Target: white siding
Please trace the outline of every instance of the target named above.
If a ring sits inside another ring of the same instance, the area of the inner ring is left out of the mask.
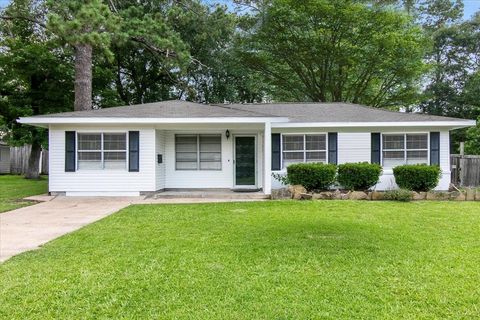
[[[448,190],[450,182],[449,130],[439,130],[435,128],[399,128],[393,127],[388,129],[380,130],[376,128],[356,128],[352,130],[342,129],[338,129],[338,164],[350,162],[371,162],[371,132],[419,132],[440,131],[440,164],[442,171],[442,176],[436,190]],[[385,168],[380,180],[375,188],[378,190],[385,190],[394,189],[398,187],[395,182],[392,169]],[[330,128],[329,130],[320,128],[310,129],[297,129],[294,131],[291,129],[282,130],[277,128],[275,132],[280,133],[299,132],[308,133],[334,131]],[[280,182],[272,178],[272,189],[284,187]],[[285,174],[286,170],[276,172],[278,173]]]
[[[225,128],[216,128],[212,130],[204,128],[196,130],[191,127],[182,131],[171,127],[167,128],[144,126],[117,126],[111,125],[103,127],[89,126],[65,126],[58,125],[50,127],[50,158],[49,167],[50,171],[49,190],[53,192],[65,192],[69,195],[136,195],[143,191],[148,192],[164,189],[179,188],[232,188],[234,184],[234,135],[239,134],[252,134],[257,136],[257,186],[262,187],[263,165],[264,158],[262,133],[258,128],[249,130],[245,129],[231,129],[231,135],[228,140],[225,135]],[[75,172],[65,172],[65,131],[94,132],[104,132],[133,131],[140,131],[140,172],[128,172],[128,170],[79,170]],[[175,169],[175,134],[181,133],[199,134],[206,133],[220,133],[222,138],[222,169],[218,171],[196,170],[187,171]],[[370,161],[370,132],[378,132],[377,128],[338,128],[338,163]],[[441,152],[440,161],[443,172],[443,176],[438,189],[443,190],[448,188],[450,172],[449,165],[449,131],[432,128],[403,129],[392,127],[388,132],[412,132],[441,131],[440,138]],[[386,169],[376,189],[381,190],[390,189],[396,187],[391,169]],[[335,131],[322,128],[301,128],[295,132],[309,133]],[[296,131],[291,129],[284,130],[276,128],[274,132],[285,133]],[[163,164],[157,164],[157,154],[163,154]],[[272,179],[272,188],[282,187],[278,181]]]
[[[375,189],[381,191],[385,190],[389,190],[398,188],[392,171],[390,170],[384,172],[380,179],[380,182],[376,185]],[[440,190],[444,191],[449,189],[450,181],[451,180],[449,172],[442,170],[442,175],[440,179],[439,183],[435,190]]]
[[[255,135],[257,143],[257,187],[262,187],[262,179],[263,167],[261,163],[263,161],[262,142],[262,138],[258,131],[230,130],[230,137],[228,140],[225,135],[225,130],[219,131],[211,130],[169,131],[165,131],[165,149],[164,153],[165,171],[165,189],[188,188],[230,188],[234,187],[234,139],[235,135]],[[192,134],[213,133],[217,133],[221,134],[222,140],[222,169],[217,171],[211,170],[176,170],[175,165],[175,134],[184,134],[182,133]]]
[[[344,163],[361,162],[370,162],[371,154],[371,132],[338,132],[338,163],[340,164]]]
[[[165,136],[165,174],[166,172],[165,188],[233,188],[233,138],[227,139],[224,133],[212,131],[206,132],[189,132],[190,134],[203,133],[220,133],[222,137],[222,169],[214,171],[212,170],[176,170],[175,165],[175,134],[183,132],[166,131]]]
[[[272,133],[289,134],[325,134],[335,131],[330,128],[329,129],[323,128],[286,128],[284,129],[280,128],[272,129]],[[281,182],[275,179],[272,175],[271,186],[272,190],[281,188],[285,187]],[[286,169],[282,169],[278,171],[272,170],[272,174],[275,174],[286,175]],[[339,133],[338,142],[338,148],[341,148],[340,141],[340,135]],[[328,136],[327,138],[327,151],[328,149]],[[281,157],[283,157],[283,152],[281,152]],[[328,150],[327,152],[327,158],[328,156]],[[340,158],[337,160],[341,161]]]
[[[440,165],[443,170],[444,171],[448,171],[449,174],[450,172],[450,136],[448,131],[444,131],[440,132]]]
[[[66,127],[51,127],[49,131],[49,190],[52,192],[65,192],[69,195],[137,195],[143,191],[156,191],[155,174],[155,130],[149,128],[127,127],[108,127],[108,129],[87,127]],[[123,132],[135,130],[140,132],[140,149],[139,160],[140,172],[130,172],[126,169],[116,170],[78,170],[75,172],[65,172],[65,131],[89,132]]]
[[[6,146],[0,146],[0,173],[10,173],[10,147]]]
[[[450,183],[451,179],[450,174],[450,144],[449,131],[440,131],[440,166],[442,170],[442,175],[440,179],[439,183],[435,190],[448,190]],[[377,184],[376,189],[379,190],[388,190],[398,188],[396,184],[392,169],[384,169],[383,175],[381,176],[379,184]]]
[[[161,190],[165,188],[165,181],[166,177],[165,168],[165,162],[166,158],[165,153],[165,131],[161,130],[156,130],[156,137],[155,142],[156,140],[155,153],[156,153],[155,158],[156,181],[156,190]],[[161,154],[163,158],[163,163],[159,164],[157,161],[157,155]]]

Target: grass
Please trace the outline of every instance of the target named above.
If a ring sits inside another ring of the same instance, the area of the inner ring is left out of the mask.
[[[405,203],[383,202],[329,201],[301,202],[278,201],[274,202],[180,205],[151,205],[131,206],[103,220],[47,244],[44,248],[15,257],[0,266],[0,318],[17,319],[46,319],[53,318],[76,319],[289,319],[471,319],[480,317],[480,204],[472,202],[419,202]]]
[[[37,180],[26,180],[23,176],[11,175],[0,175],[0,212],[7,211],[32,204],[32,202],[30,201],[23,200],[23,198],[48,192],[48,179],[44,177]]]

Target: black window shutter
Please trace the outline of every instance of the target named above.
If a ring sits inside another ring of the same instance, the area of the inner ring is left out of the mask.
[[[381,156],[380,151],[381,153],[381,144],[380,133],[371,133],[371,163],[375,163],[380,164],[381,160]]]
[[[272,144],[271,142],[272,152],[271,156],[272,158],[272,170],[281,170],[281,143],[280,134],[275,133],[275,134],[270,135],[272,136]]]
[[[329,134],[328,132],[328,163],[335,164],[337,164],[338,160],[337,145],[338,147],[338,133],[334,132],[330,132]]]
[[[139,131],[129,131],[129,148],[128,152],[129,156],[129,172],[139,172]]]
[[[430,164],[433,165],[440,165],[440,133],[438,132],[430,132]]]
[[[76,161],[76,135],[75,131],[66,131],[65,134],[65,172],[74,172],[76,171],[76,167],[75,163]]]

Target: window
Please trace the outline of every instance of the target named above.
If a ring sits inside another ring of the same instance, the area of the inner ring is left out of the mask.
[[[394,167],[398,165],[409,164],[415,164],[428,163],[428,134],[421,133],[423,134],[384,134],[382,137],[383,166],[388,167]]]
[[[104,165],[104,169],[126,169],[126,156],[127,152],[126,139],[126,133],[103,133]]]
[[[82,169],[126,169],[126,156],[127,152],[126,133],[78,133],[77,137],[78,139],[77,145],[78,149],[78,161],[77,165],[79,170]]]
[[[326,162],[326,134],[293,134],[291,135],[282,135],[282,148],[283,166],[284,168],[293,163],[306,162]]]
[[[175,135],[176,160],[176,170],[221,170],[221,135],[210,135],[207,134],[203,135]]]
[[[200,170],[221,170],[221,135],[199,135],[200,157]]]

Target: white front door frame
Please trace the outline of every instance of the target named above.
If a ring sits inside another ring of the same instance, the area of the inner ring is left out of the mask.
[[[256,133],[249,134],[245,133],[246,134],[233,134],[233,184],[233,188],[244,189],[257,189],[258,187],[258,163],[259,159],[258,154],[258,147],[257,145],[258,137]],[[254,159],[255,165],[255,181],[254,185],[237,185],[236,182],[236,138],[238,137],[253,137],[254,139],[254,143],[255,149],[254,153],[255,161]]]
[[[270,122],[265,122],[264,135],[264,153],[263,151],[264,165],[263,190],[266,195],[270,195],[272,188],[272,180],[271,173],[272,175],[271,164],[272,166],[271,143],[272,140],[271,135],[271,130],[272,126]]]

